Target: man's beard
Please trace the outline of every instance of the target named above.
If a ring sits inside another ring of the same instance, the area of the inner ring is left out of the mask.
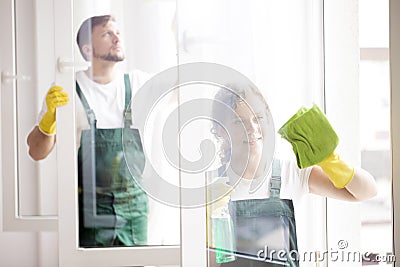
[[[103,55],[96,54],[95,50],[94,52],[93,50],[93,57],[96,58],[101,59],[105,61],[114,62],[119,62],[124,60],[125,58],[124,54],[117,55],[113,55],[110,53]]]

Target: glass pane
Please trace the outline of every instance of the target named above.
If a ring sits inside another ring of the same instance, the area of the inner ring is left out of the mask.
[[[282,238],[274,241],[275,247],[271,245],[270,249],[282,250],[290,248],[289,232],[293,233],[293,228],[275,227],[275,222],[270,221],[270,225],[275,235],[260,238],[249,241],[232,235],[238,228],[240,217],[231,216],[231,204],[219,207],[219,203],[225,203],[224,192],[228,194],[230,186],[235,187],[230,203],[245,199],[264,200],[269,194],[268,187],[271,174],[272,156],[282,160],[283,168],[297,168],[291,146],[275,133],[302,105],[309,106],[313,103],[321,103],[322,97],[321,37],[320,33],[321,3],[306,1],[200,1],[183,0],[178,2],[179,63],[208,62],[216,63],[236,71],[234,75],[226,75],[225,83],[215,84],[212,90],[202,86],[203,98],[210,100],[210,123],[208,130],[214,135],[206,138],[213,141],[216,149],[212,164],[204,173],[204,177],[211,193],[209,200],[216,203],[208,206],[208,226],[209,266],[216,266],[217,262],[233,260],[230,252],[236,252],[236,261],[251,258],[257,260],[257,252],[264,251],[270,240],[277,236]],[[323,199],[305,194],[299,183],[292,188],[282,189],[282,198],[295,199],[296,219],[299,251],[324,251],[324,232]],[[243,92],[252,100],[244,99],[250,103],[242,112],[253,110],[268,126],[264,132],[264,142],[261,150],[266,152],[259,170],[263,172],[259,179],[255,179],[246,186],[243,181],[236,183],[240,177],[239,173],[245,170],[246,155],[256,164],[258,159],[251,158],[254,152],[251,146],[242,151],[238,145],[234,145],[236,134],[243,134],[249,119],[219,98],[226,93],[227,102],[234,103],[236,89]],[[243,156],[242,160],[233,157],[234,153],[230,151],[232,158],[226,158],[224,144],[228,143],[226,137],[232,142],[232,149],[237,149],[235,154]],[[256,226],[267,225],[261,218],[257,218],[247,229],[241,230],[250,232],[259,230]],[[235,117],[242,126],[236,131],[231,123]],[[217,103],[222,103],[226,110],[213,111]],[[289,224],[287,218],[276,218],[282,225]],[[200,92],[192,89],[192,98],[200,97]],[[226,170],[221,158],[229,160]],[[255,194],[250,194],[249,189],[258,189]],[[199,147],[200,142],[194,142],[194,149]],[[241,75],[247,78],[238,81]],[[221,186],[216,182],[221,180]],[[222,192],[217,191],[220,186]]]
[[[171,168],[163,155],[162,128],[157,126],[163,124],[165,119],[162,115],[165,110],[173,109],[176,102],[174,96],[163,98],[158,89],[164,85],[160,84],[157,73],[176,64],[175,38],[173,28],[175,5],[174,1],[113,1],[74,1],[74,18],[77,41],[75,57],[77,88],[76,104],[79,194],[79,244],[83,247],[167,245],[178,245],[180,240],[179,191],[167,191],[166,187],[179,180],[178,168]],[[163,198],[165,191],[169,197],[168,202]],[[86,68],[84,62],[89,62],[90,66]],[[177,126],[177,120],[169,122]],[[172,73],[172,77],[176,78],[178,74]]]
[[[394,258],[390,258],[393,253],[392,242],[393,237],[391,215],[391,184],[390,129],[390,86],[388,36],[389,26],[389,1],[362,0],[360,4],[360,47],[361,51],[360,72],[360,115],[361,143],[362,149],[361,153],[362,167],[369,171],[375,177],[378,187],[378,195],[374,198],[361,204],[361,238],[362,250],[367,256],[363,261],[363,265],[379,264],[380,261],[392,267]],[[375,19],[373,21],[369,19],[372,15]]]

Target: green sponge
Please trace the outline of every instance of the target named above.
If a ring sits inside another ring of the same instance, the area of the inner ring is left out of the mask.
[[[277,132],[285,139],[291,143],[294,152],[296,156],[298,167],[302,169],[319,163],[322,161],[332,153],[338,145],[339,139],[337,135],[324,114],[317,105],[313,104],[312,108],[301,107],[296,114],[291,117]]]

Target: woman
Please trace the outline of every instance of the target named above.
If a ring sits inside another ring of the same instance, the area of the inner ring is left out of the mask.
[[[349,201],[362,201],[373,197],[376,193],[376,185],[373,177],[366,171],[360,168],[354,168],[345,163],[333,150],[323,161],[311,166],[300,169],[295,162],[284,161],[273,159],[274,151],[274,138],[272,117],[267,104],[261,94],[254,88],[250,86],[239,89],[229,86],[219,90],[215,97],[215,104],[213,108],[213,132],[221,144],[220,154],[222,166],[219,175],[228,177],[229,183],[234,189],[230,196],[229,210],[234,223],[234,227],[236,242],[236,260],[222,264],[222,266],[300,266],[296,257],[297,249],[297,240],[293,201],[308,193]],[[284,136],[294,147],[296,141]]]

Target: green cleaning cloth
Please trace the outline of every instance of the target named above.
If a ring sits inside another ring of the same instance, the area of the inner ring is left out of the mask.
[[[302,169],[319,163],[329,156],[334,151],[338,144],[339,139],[326,117],[317,105],[313,104],[312,108],[301,107],[296,114],[289,119],[277,132],[285,139],[290,142],[297,159],[297,165]]]

